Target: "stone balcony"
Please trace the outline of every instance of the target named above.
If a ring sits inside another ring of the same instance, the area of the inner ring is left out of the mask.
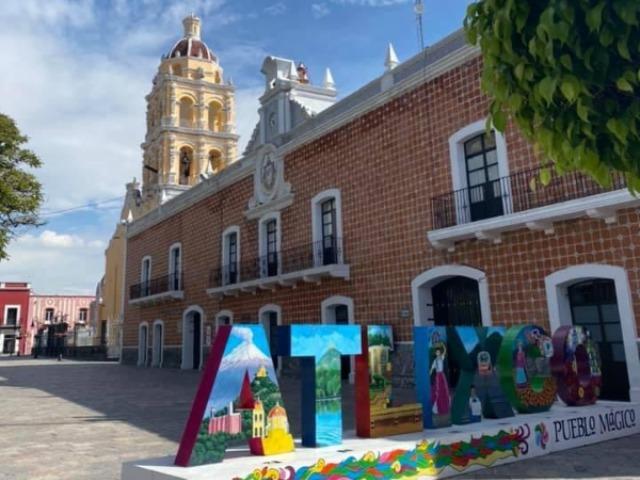
[[[555,234],[553,223],[582,217],[598,218],[609,224],[616,222],[616,210],[640,205],[640,200],[629,193],[624,178],[621,174],[613,175],[609,186],[602,186],[583,174],[572,172],[561,176],[553,175],[549,185],[532,188],[532,184],[539,176],[542,167],[523,171],[482,184],[433,197],[431,201],[432,217],[432,228],[427,234],[429,243],[435,248],[453,251],[457,242],[473,239],[484,240],[494,243],[501,243],[501,233],[524,228],[541,231],[549,235]]]
[[[209,286],[207,290],[208,295],[215,298],[221,298],[225,296],[237,296],[243,294],[255,294],[261,290],[274,290],[278,288],[295,288],[299,282],[319,284],[323,279],[340,278],[348,280],[350,273],[350,267],[345,261],[341,238],[327,238],[322,241],[260,256],[239,263],[227,265],[211,271]]]
[[[184,297],[182,274],[181,272],[166,275],[130,286],[129,297],[129,305],[150,305],[183,299]]]

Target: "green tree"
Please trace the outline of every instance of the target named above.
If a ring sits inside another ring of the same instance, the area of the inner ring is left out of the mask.
[[[7,258],[6,250],[9,241],[19,227],[31,225],[38,225],[38,211],[42,200],[41,185],[33,174],[23,169],[24,167],[37,168],[42,164],[39,158],[30,150],[23,148],[28,139],[21,133],[13,120],[4,114],[0,114],[0,260]]]
[[[554,163],[558,173],[574,170],[588,173],[602,184],[609,184],[613,170],[623,172],[632,191],[640,190],[640,55],[640,2],[634,0],[478,0],[468,7],[465,25],[468,40],[481,48],[484,63],[481,87],[491,98],[490,119],[497,130],[503,131],[510,115],[528,139],[534,143],[542,157]],[[550,180],[550,169],[543,169],[540,178],[543,184]]]

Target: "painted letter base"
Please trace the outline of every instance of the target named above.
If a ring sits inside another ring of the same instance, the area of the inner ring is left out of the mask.
[[[500,419],[485,419],[481,422],[383,438],[367,439],[356,438],[352,432],[345,432],[343,444],[324,448],[302,448],[296,440],[296,452],[274,456],[269,458],[249,455],[248,447],[229,448],[222,463],[186,468],[173,466],[173,456],[125,463],[122,469],[122,480],[229,480],[248,477],[255,469],[293,467],[296,471],[300,468],[315,465],[321,458],[328,463],[339,463],[352,456],[359,460],[369,452],[383,454],[397,449],[414,450],[420,441],[437,442],[445,446],[459,442],[470,442],[472,437],[477,444],[479,437],[492,438],[512,432],[520,432],[515,437],[522,441],[515,450],[517,455],[506,451],[494,453],[488,458],[480,458],[464,466],[447,465],[437,471],[410,478],[443,478],[536,457],[559,451],[640,433],[640,403],[610,402],[603,401],[591,406],[569,407],[557,403],[547,412],[522,415]]]

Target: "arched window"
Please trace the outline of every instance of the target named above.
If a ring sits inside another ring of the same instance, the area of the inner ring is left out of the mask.
[[[280,274],[281,272],[281,260],[280,256],[281,244],[281,233],[280,212],[273,212],[263,216],[259,221],[259,260],[260,276],[264,278]]]
[[[141,267],[141,274],[140,278],[141,288],[141,297],[148,296],[150,293],[152,266],[152,260],[150,256],[146,256],[142,258]]]
[[[143,322],[139,324],[138,341],[138,357],[137,366],[147,366],[148,354],[148,335],[149,327],[147,322]]]
[[[231,226],[224,230],[222,237],[222,284],[225,285],[234,284],[239,282],[240,244],[240,230],[238,226]]]
[[[192,128],[194,125],[194,103],[192,99],[188,97],[181,98],[179,103],[180,109],[180,126],[185,127]]]
[[[312,229],[314,264],[316,266],[322,265],[339,264],[343,262],[342,247],[342,228],[341,199],[340,190],[336,189],[329,189],[318,194],[311,200],[312,214]]]
[[[160,367],[162,366],[164,343],[164,325],[162,320],[157,320],[153,323],[152,338],[152,346],[151,367]]]
[[[182,257],[181,244],[177,243],[171,246],[169,250],[169,269],[168,267],[169,275],[168,282],[170,290],[178,291],[182,289]]]
[[[486,121],[482,119],[467,126],[452,135],[449,140],[452,181],[453,189],[456,193],[454,198],[457,224],[461,224],[501,215],[505,212],[511,212],[510,185],[505,179],[509,174],[506,143],[503,135],[496,131],[486,132]]]
[[[224,114],[222,105],[218,102],[212,101],[209,105],[209,109],[208,126],[209,130],[216,132],[222,131],[224,127]]]
[[[354,309],[354,303],[353,298],[337,295],[325,299],[321,303],[321,320],[322,324],[337,325],[351,325],[355,324]],[[354,383],[355,379],[355,357],[351,357],[343,356],[341,360],[341,371],[343,379],[348,379],[350,383]]]
[[[191,177],[193,173],[193,150],[189,147],[183,147],[180,149],[179,164],[179,185],[189,185]]]
[[[222,155],[220,151],[216,150],[209,150],[209,167],[212,173],[218,173],[222,168]]]
[[[218,328],[219,327],[225,325],[233,325],[234,318],[233,313],[229,310],[221,310],[216,314],[214,322],[216,333]]]
[[[268,304],[259,309],[258,317],[259,323],[264,327],[266,336],[270,349],[274,368],[279,375],[282,367],[281,366],[280,357],[276,354],[277,350],[277,329],[280,324],[281,326],[282,312],[280,305]]]

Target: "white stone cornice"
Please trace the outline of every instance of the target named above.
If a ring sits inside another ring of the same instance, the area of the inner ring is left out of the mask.
[[[291,193],[288,194],[268,203],[258,205],[252,208],[245,211],[245,215],[248,219],[253,220],[258,219],[268,213],[281,210],[289,206],[293,203],[294,195]]]
[[[434,248],[441,249],[450,244],[475,238],[488,240],[496,237],[505,232],[526,228],[533,230],[541,230],[548,234],[553,233],[553,223],[584,217],[602,219],[608,224],[615,223],[617,210],[640,206],[640,199],[634,196],[626,189],[613,191],[584,197],[513,213],[430,231],[427,234],[428,240]]]
[[[255,158],[253,157],[247,157],[230,165],[217,174],[192,187],[183,193],[152,210],[130,224],[127,231],[127,238],[131,238],[137,235],[168,218],[225,188],[253,174]]]
[[[200,137],[204,136],[216,140],[227,140],[238,141],[240,137],[236,133],[222,132],[214,132],[205,128],[197,129],[199,128],[191,128],[167,125],[159,125],[151,132],[147,136],[144,143],[152,143],[158,139],[163,134],[169,132],[175,134],[175,133],[186,135]]]
[[[221,83],[210,82],[202,79],[191,79],[186,77],[169,75],[170,74],[164,74],[160,76],[159,81],[156,86],[156,88],[160,88],[165,82],[176,85],[186,85],[190,87],[197,87],[202,86],[228,92],[235,92],[235,86]]]

